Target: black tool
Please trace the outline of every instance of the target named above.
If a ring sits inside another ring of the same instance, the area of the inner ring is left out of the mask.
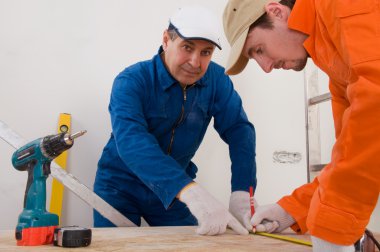
[[[53,243],[55,246],[68,247],[85,247],[90,245],[91,243],[92,232],[91,229],[75,226],[65,226],[67,227],[56,228],[54,231],[54,238]]]

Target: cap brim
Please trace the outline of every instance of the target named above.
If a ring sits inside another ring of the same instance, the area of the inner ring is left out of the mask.
[[[247,64],[249,59],[243,55],[242,54],[242,50],[243,48],[248,34],[249,28],[248,28],[244,31],[243,31],[241,35],[240,35],[232,46],[230,52],[229,57],[227,61],[225,73],[229,75],[234,75],[238,74],[243,71],[243,70]]]
[[[217,38],[212,38],[206,34],[202,34],[202,32],[198,30],[190,29],[181,29],[181,32],[179,29],[175,28],[175,30],[180,37],[185,40],[203,40],[209,42],[213,44],[221,50],[222,50],[221,45],[217,42],[219,42]],[[186,33],[186,37],[185,35]]]
[[[179,37],[180,37],[184,40],[202,40],[212,43],[214,45],[220,49],[218,50],[222,50],[222,49],[220,45],[221,44],[219,44],[213,40],[209,38],[206,38],[206,36],[199,36],[199,33],[198,36],[194,35],[195,36],[185,36],[180,32],[177,30],[176,31],[177,33]],[[186,33],[189,34],[191,33]]]

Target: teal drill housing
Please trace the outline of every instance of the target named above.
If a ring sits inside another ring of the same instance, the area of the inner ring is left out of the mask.
[[[23,210],[18,218],[18,223],[16,227],[15,234],[18,245],[39,245],[53,242],[54,228],[59,225],[59,219],[58,215],[51,213],[46,210],[46,180],[50,173],[50,167],[51,161],[63,152],[72,146],[76,137],[83,135],[87,131],[82,131],[72,135],[67,133],[63,133],[52,135],[37,139],[27,144],[13,153],[12,160],[13,166],[18,170],[28,172],[28,178],[25,193]]]

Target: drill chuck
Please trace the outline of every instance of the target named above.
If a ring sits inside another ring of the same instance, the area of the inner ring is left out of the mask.
[[[41,151],[45,157],[52,159],[56,158],[58,156],[63,152],[71,147],[74,143],[74,139],[86,133],[86,131],[81,131],[71,135],[67,133],[63,133],[44,137],[41,141],[40,148],[41,146]]]

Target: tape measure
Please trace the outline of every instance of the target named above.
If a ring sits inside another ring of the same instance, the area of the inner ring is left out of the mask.
[[[256,233],[251,232],[252,234],[257,235],[264,236],[272,238],[286,241],[302,245],[311,246],[312,246],[312,243],[309,241],[299,239],[282,235],[275,234],[263,232],[254,232]]]
[[[91,241],[91,238],[92,234],[91,229],[75,226],[65,226],[67,227],[62,227],[54,229],[54,236],[53,243],[55,246],[68,247],[84,247],[90,245]]]

